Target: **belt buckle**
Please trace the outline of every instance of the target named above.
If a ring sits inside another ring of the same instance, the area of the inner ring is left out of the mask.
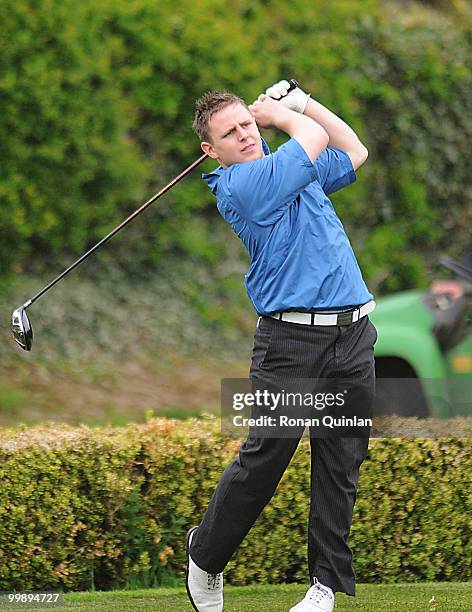
[[[352,323],[353,317],[353,311],[349,311],[344,313],[339,313],[337,316],[337,325],[340,326],[349,325]]]

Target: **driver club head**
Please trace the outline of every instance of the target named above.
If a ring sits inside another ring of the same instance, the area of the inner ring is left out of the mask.
[[[23,349],[29,351],[31,350],[33,339],[33,333],[32,328],[24,307],[22,306],[15,310],[12,315],[11,328],[16,343]]]

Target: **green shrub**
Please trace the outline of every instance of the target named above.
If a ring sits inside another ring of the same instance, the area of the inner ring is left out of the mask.
[[[221,438],[217,419],[177,421],[151,418],[146,425],[112,429],[73,428],[53,425],[0,431],[0,478],[3,486],[0,501],[0,589],[62,588],[68,590],[97,588],[102,589],[155,585],[184,570],[184,537],[186,529],[199,521],[223,468],[237,452],[238,441]],[[469,560],[472,553],[470,537],[471,440],[445,439],[372,440],[369,460],[364,463],[351,537],[359,582],[472,579]],[[309,444],[303,440],[275,495],[227,568],[227,579],[232,583],[306,581],[305,558],[306,524],[309,500]]]
[[[2,173],[0,183],[0,227],[0,246],[1,272],[42,269],[48,259],[79,252],[92,240],[102,235],[117,207],[126,204],[141,191],[146,170],[145,160],[139,155],[135,141],[129,135],[135,110],[127,101],[114,77],[114,56],[119,52],[120,42],[105,32],[105,3],[39,0],[14,0],[0,3],[0,40],[3,51],[0,60],[0,138],[2,142]]]

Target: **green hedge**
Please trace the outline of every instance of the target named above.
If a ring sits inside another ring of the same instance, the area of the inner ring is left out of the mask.
[[[151,418],[146,425],[96,430],[55,425],[0,431],[0,589],[62,588],[67,590],[96,589],[155,585],[184,570],[184,536],[187,528],[199,520],[221,472],[237,450],[238,442],[220,437],[217,419],[177,421]],[[359,581],[471,580],[472,546],[470,536],[472,457],[470,439],[422,439],[408,440],[378,439],[371,442],[370,456],[363,467],[351,538]],[[274,497],[227,568],[227,580],[232,583],[306,581],[305,532],[309,499],[309,446],[304,439]]]

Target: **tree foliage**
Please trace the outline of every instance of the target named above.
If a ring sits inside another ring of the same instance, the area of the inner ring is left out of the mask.
[[[383,14],[374,0],[319,0],[315,2],[271,0],[199,1],[104,0],[100,2],[63,0],[4,0],[1,5],[0,110],[1,165],[0,184],[0,273],[41,269],[63,257],[81,252],[199,155],[198,142],[191,130],[194,99],[207,89],[233,89],[250,101],[277,78],[295,76],[314,96],[350,123],[369,147],[370,157],[356,185],[335,195],[335,204],[357,250],[361,264],[374,290],[393,290],[424,282],[426,269],[433,264],[431,249],[448,248],[452,232],[457,238],[456,251],[465,240],[471,220],[471,161],[466,152],[471,132],[471,35],[452,21],[422,15],[416,19],[394,21]],[[182,252],[212,262],[225,248],[229,233],[217,215],[212,197],[195,173],[148,213],[148,222],[139,221],[123,236],[119,257],[136,270]],[[281,135],[269,137],[274,146],[281,141]]]

